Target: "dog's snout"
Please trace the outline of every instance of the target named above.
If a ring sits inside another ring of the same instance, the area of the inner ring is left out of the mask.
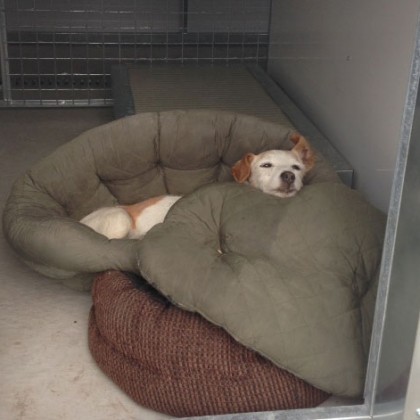
[[[289,171],[283,171],[280,176],[282,180],[288,184],[292,184],[295,180],[295,176],[293,172]]]

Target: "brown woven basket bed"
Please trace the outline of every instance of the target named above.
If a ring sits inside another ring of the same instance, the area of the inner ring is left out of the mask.
[[[119,271],[109,271],[96,276],[93,289],[93,305],[90,316],[89,329],[89,344],[92,355],[102,370],[131,397],[140,404],[156,411],[179,417],[304,408],[317,406],[326,399],[328,395],[276,366],[262,357],[238,343],[222,329],[213,325],[199,315],[177,308],[139,279]]]

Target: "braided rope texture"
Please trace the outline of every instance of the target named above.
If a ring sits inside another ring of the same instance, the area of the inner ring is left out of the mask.
[[[173,305],[148,285],[134,280],[132,276],[118,271],[107,271],[96,276],[92,292],[93,300],[89,323],[89,344],[90,350],[99,367],[122,389],[139,404],[156,411],[178,417],[308,408],[316,406],[327,399],[329,395],[280,368],[256,353],[238,343],[222,329],[212,324],[199,315],[181,309]]]

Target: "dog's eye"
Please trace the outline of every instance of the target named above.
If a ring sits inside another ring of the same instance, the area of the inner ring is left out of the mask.
[[[267,168],[271,168],[273,165],[270,163],[263,163],[265,164],[261,164],[260,167]]]
[[[299,171],[301,170],[300,166],[296,165],[292,165],[292,169]]]

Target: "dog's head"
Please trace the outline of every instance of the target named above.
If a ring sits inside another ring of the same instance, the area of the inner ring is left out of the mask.
[[[290,151],[278,150],[271,150],[263,152],[257,155],[250,153],[247,154],[232,167],[232,174],[235,180],[239,183],[247,182],[251,185],[269,194],[284,198],[293,196],[302,188],[304,175],[314,166],[315,160],[314,154],[309,144],[305,138],[297,133],[294,133],[290,139],[295,145]]]

